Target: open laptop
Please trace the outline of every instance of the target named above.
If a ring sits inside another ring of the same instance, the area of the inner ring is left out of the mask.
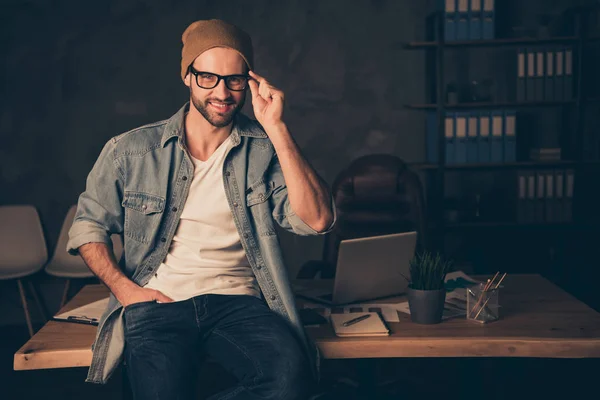
[[[305,288],[300,287],[296,288],[296,295],[315,301],[331,305],[341,305],[402,294],[406,291],[409,283],[406,278],[410,278],[410,261],[414,256],[417,236],[416,232],[403,233],[345,240],[340,243],[335,276],[333,287],[321,289]]]

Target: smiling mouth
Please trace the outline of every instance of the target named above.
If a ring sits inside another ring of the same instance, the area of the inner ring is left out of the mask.
[[[231,103],[211,102],[209,102],[209,104],[212,108],[221,113],[225,113],[230,111],[234,108],[235,104]]]

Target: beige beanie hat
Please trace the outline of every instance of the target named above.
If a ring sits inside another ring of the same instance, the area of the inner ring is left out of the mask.
[[[182,49],[181,72],[182,81],[187,74],[189,67],[197,57],[205,51],[215,47],[227,47],[237,51],[243,58],[250,69],[252,69],[253,61],[253,48],[251,38],[246,32],[235,26],[221,20],[212,19],[210,20],[201,20],[194,22],[186,28],[182,36],[183,47]]]

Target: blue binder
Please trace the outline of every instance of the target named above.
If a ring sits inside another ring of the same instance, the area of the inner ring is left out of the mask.
[[[517,53],[517,101],[525,101],[527,97],[526,96],[526,59],[527,55],[525,49],[520,48]]]
[[[469,24],[467,18],[462,16],[458,16],[456,22],[456,40],[459,41],[465,41],[469,39],[468,28],[469,30]]]
[[[491,163],[499,163],[503,161],[503,152],[504,127],[503,120],[504,116],[502,111],[492,111],[491,116]]]
[[[525,80],[526,86],[526,98],[528,101],[532,101],[536,100],[535,95],[535,90],[536,68],[536,59],[534,50],[530,46],[526,50],[526,76]]]
[[[513,110],[506,110],[504,117],[504,162],[516,162],[516,112]]]
[[[534,96],[536,101],[544,101],[545,71],[545,51],[538,48],[535,54],[536,61],[535,62],[535,76],[534,80],[535,94]]]
[[[454,159],[457,164],[463,164],[467,163],[467,139],[468,141],[467,133],[468,113],[464,112],[455,112],[455,152]]]
[[[457,6],[457,0],[439,0],[439,8],[444,10],[444,41],[456,41],[456,23],[455,19],[457,14],[456,10]]]
[[[482,31],[483,39],[493,39],[495,36],[495,9],[494,0],[483,0],[483,10]]]
[[[546,73],[544,79],[545,79],[544,98],[545,101],[554,101],[554,73],[555,69],[554,62],[554,49],[550,46],[546,51],[546,67],[545,69]]]
[[[491,159],[491,122],[490,113],[487,111],[480,111],[479,114],[479,124],[478,147],[478,163],[489,163]]]
[[[445,139],[446,145],[446,164],[456,164],[455,149],[455,120],[454,113],[448,112],[445,117],[445,127],[444,131],[446,140]]]
[[[469,0],[457,0],[457,14],[456,37],[457,41],[465,41],[470,39],[469,30],[470,21],[469,20]]]
[[[474,111],[468,112],[467,135],[467,163],[477,163],[479,160],[478,140],[479,126],[479,122],[478,112]]]
[[[470,40],[479,40],[483,38],[482,27],[482,8],[481,4],[482,0],[469,0],[469,36]]]
[[[454,15],[450,16],[446,15],[445,20],[444,37],[446,42],[456,41],[456,23],[454,17]]]
[[[566,47],[565,50],[564,63],[565,61],[564,77],[565,81],[564,90],[564,100],[573,100],[573,85],[574,81],[573,76],[573,49],[570,47]]]
[[[554,96],[557,101],[565,100],[564,94],[565,94],[564,88],[565,74],[565,63],[564,61],[565,57],[565,53],[563,49],[559,48],[555,53],[555,65],[554,88]]]

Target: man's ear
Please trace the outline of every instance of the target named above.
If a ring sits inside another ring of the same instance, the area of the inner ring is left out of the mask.
[[[184,80],[185,85],[189,87],[191,86],[191,74],[192,73],[188,72],[185,77]]]

